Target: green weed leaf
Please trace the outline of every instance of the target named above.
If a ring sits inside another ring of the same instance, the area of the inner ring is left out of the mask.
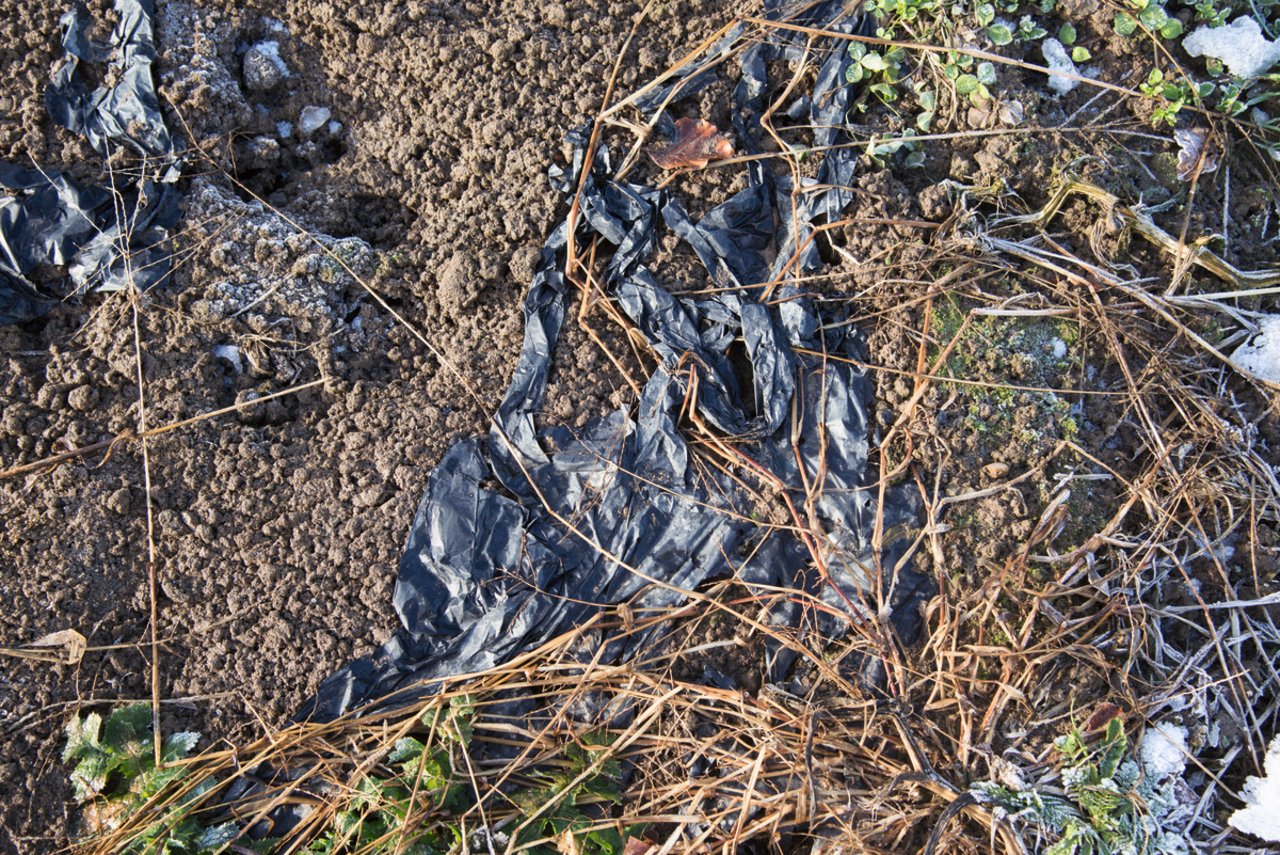
[[[387,758],[390,763],[397,763],[414,760],[420,757],[426,749],[424,743],[413,737],[405,737],[400,739],[394,744],[393,749]]]
[[[1146,7],[1139,14],[1139,21],[1144,25],[1153,30],[1158,30],[1162,27],[1169,21],[1169,17],[1163,7],[1154,4]]]
[[[881,72],[888,68],[888,64],[882,56],[876,52],[869,52],[861,58],[860,63],[862,66],[873,72]]]
[[[136,703],[118,709],[111,713],[107,719],[103,731],[103,745],[109,749],[123,749],[131,743],[145,740],[150,734],[152,723],[152,713],[149,703]]]
[[[201,737],[200,732],[178,732],[165,737],[162,746],[162,756],[166,763],[186,758],[194,748]]]
[[[90,713],[81,720],[78,715],[71,719],[66,726],[65,731],[67,741],[62,754],[62,762],[67,762],[85,755],[89,750],[99,750],[99,737],[102,723],[101,718],[97,713]]]

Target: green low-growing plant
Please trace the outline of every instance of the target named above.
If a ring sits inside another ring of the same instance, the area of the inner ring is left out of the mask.
[[[1058,30],[1058,39],[1064,46],[1071,49],[1070,55],[1073,62],[1078,64],[1088,62],[1092,57],[1091,53],[1087,48],[1076,44],[1078,34],[1074,25],[1069,22],[1064,22]]]
[[[453,699],[447,709],[428,709],[420,719],[429,732],[428,743],[410,735],[397,741],[385,762],[393,771],[388,775],[369,774],[360,779],[347,803],[335,813],[324,832],[313,839],[304,851],[310,855],[329,855],[349,851],[367,852],[398,851],[418,855],[442,853],[463,842],[459,824],[447,820],[419,821],[426,812],[448,816],[461,812],[474,801],[470,785],[456,770],[457,752],[468,750],[473,734],[474,707],[466,697]]]
[[[952,49],[939,56],[930,52],[912,58],[901,47],[885,48],[853,43],[848,50],[855,61],[846,74],[849,82],[862,83],[883,105],[915,115],[916,128],[929,133],[945,95],[951,94],[955,100],[985,110],[993,100],[992,90],[997,82],[997,67],[990,62],[977,62],[971,52]],[[1033,16],[1053,11],[1056,0],[963,0],[949,3],[938,0],[866,0],[863,9],[877,18],[877,37],[893,40],[903,34],[911,40],[951,47],[971,43],[975,36],[983,35],[995,46],[1042,40],[1049,33]],[[1082,61],[1088,58],[1088,51],[1081,48],[1074,53]],[[863,99],[856,109],[866,110],[869,104]]]
[[[905,57],[905,50],[899,46],[885,51],[872,49],[860,42],[850,42],[848,49],[850,56],[853,60],[846,72],[846,77],[849,83],[864,82],[870,92],[874,93],[886,104],[896,101],[899,95],[896,85],[902,77],[902,63]]]
[[[1195,11],[1195,21],[1205,23],[1213,27],[1224,26],[1231,10],[1229,6],[1219,6],[1216,0],[1184,0],[1188,5],[1192,5]]]
[[[1148,835],[1137,808],[1140,800],[1135,788],[1140,776],[1139,767],[1133,759],[1126,759],[1128,744],[1120,718],[1113,718],[1107,725],[1104,735],[1096,747],[1089,747],[1082,732],[1076,728],[1054,741],[1065,795],[1052,794],[1035,787],[1016,790],[991,782],[978,783],[971,790],[980,800],[1000,807],[1019,818],[1037,824],[1042,831],[1057,839],[1045,850],[1046,855],[1103,855],[1114,853],[1147,851]]]
[[[534,783],[513,795],[513,800],[521,809],[524,829],[517,835],[517,843],[530,843],[540,840],[564,841],[568,835],[573,841],[572,850],[555,846],[535,847],[532,851],[545,855],[557,852],[575,851],[584,855],[617,855],[623,851],[629,838],[644,830],[639,826],[620,828],[602,825],[598,819],[591,818],[584,809],[584,802],[621,804],[620,784],[622,773],[620,761],[607,757],[612,738],[602,733],[589,733],[581,738],[581,744],[567,746],[565,751],[566,767],[560,770],[538,774]]]
[[[466,757],[473,738],[475,707],[465,695],[423,712],[413,734],[397,740],[384,760],[344,791],[338,806],[296,851],[316,855],[395,853],[399,855],[437,855],[469,849],[487,851],[490,844],[514,842],[524,853],[554,855],[569,846],[582,855],[619,855],[639,828],[610,821],[605,807],[620,802],[621,766],[610,752],[611,736],[602,732],[588,732],[527,773],[493,806],[503,818],[476,833],[477,824],[463,824],[464,814],[476,815],[477,799]],[[121,852],[151,855],[196,855],[224,851],[233,843],[236,851],[272,852],[280,840],[251,840],[234,822],[206,823],[196,806],[225,780],[185,778],[191,766],[184,762],[200,737],[194,733],[175,733],[163,739],[162,763],[155,763],[150,707],[144,703],[116,709],[104,722],[96,712],[68,723],[64,760],[76,763],[71,775],[77,801],[83,803],[89,839],[117,831],[126,820],[136,829],[139,810],[153,812],[143,833],[133,833]]]
[[[1118,12],[1113,19],[1113,27],[1116,33],[1124,37],[1132,36],[1142,27],[1167,40],[1176,39],[1184,33],[1181,21],[1173,17],[1166,11],[1165,0],[1125,0],[1130,10]]]
[[[1184,78],[1180,80],[1168,77],[1159,69],[1153,69],[1139,88],[1142,93],[1157,100],[1157,105],[1152,117],[1152,124],[1157,125],[1164,123],[1171,127],[1176,126],[1178,113],[1189,104],[1198,104],[1212,93],[1215,87],[1212,83],[1194,83]]]
[[[162,739],[160,766],[156,764],[152,731],[152,713],[149,704],[137,703],[114,710],[105,721],[96,713],[74,718],[67,724],[63,762],[76,763],[70,777],[76,801],[83,804],[87,830],[92,836],[111,831],[139,810],[154,809],[157,815],[142,834],[132,839],[122,851],[132,853],[211,853],[236,836],[238,830],[233,822],[208,827],[193,813],[192,804],[213,785],[191,787],[184,795],[158,807],[147,808],[151,801],[165,792],[175,792],[188,768],[180,762],[187,757],[200,738],[197,732],[172,733]]]
[[[1060,789],[1041,784],[1006,786],[989,781],[974,785],[970,791],[979,801],[1002,808],[1015,818],[1035,825],[1051,842],[1044,855],[1137,855],[1188,851],[1178,829],[1166,831],[1164,827],[1176,813],[1178,801],[1176,775],[1159,781],[1145,774],[1132,754],[1120,717],[1110,719],[1096,744],[1092,745],[1077,726],[1055,741],[1056,765],[1060,773]]]

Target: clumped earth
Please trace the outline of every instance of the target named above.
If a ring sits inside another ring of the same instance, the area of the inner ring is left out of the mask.
[[[0,851],[41,852],[66,843],[75,823],[59,755],[62,724],[86,705],[150,697],[148,498],[153,520],[164,725],[232,741],[283,722],[326,675],[390,635],[393,572],[428,472],[451,442],[484,429],[520,348],[520,299],[558,204],[544,177],[568,130],[593,117],[639,4],[627,2],[378,4],[292,0],[286,3],[160,2],[158,82],[170,123],[201,155],[188,174],[174,281],[132,303],[127,295],[88,296],[23,327],[0,329],[0,466],[15,466],[119,435],[139,423],[136,320],[148,426],[161,425],[322,380],[320,384],[185,427],[149,442],[149,492],[139,443],[0,482],[0,644],[12,647],[65,628],[83,632],[91,649],[75,667],[4,660],[0,676],[0,792],[32,794],[0,803]],[[1157,208],[1156,221],[1171,234],[1225,233],[1224,256],[1243,268],[1275,264],[1271,167],[1256,157],[1200,181],[1192,204],[1158,206],[1187,196],[1172,136],[1151,130],[1153,102],[1050,88],[1043,73],[1001,65],[987,101],[940,96],[932,130],[945,138],[879,149],[870,138],[914,126],[914,115],[867,94],[852,122],[867,144],[852,220],[821,245],[833,272],[812,286],[823,299],[847,302],[866,339],[888,459],[909,465],[912,489],[970,498],[949,507],[935,543],[914,559],[946,585],[972,592],[1013,571],[1028,586],[1046,583],[1053,568],[1027,563],[1031,540],[1044,544],[1044,514],[1066,507],[1048,542],[1061,554],[1092,547],[1149,456],[1112,343],[1079,312],[1051,311],[1013,270],[989,267],[973,252],[991,209],[1024,213],[1045,204],[1052,180],[1069,172]],[[91,170],[92,152],[46,119],[42,93],[58,55],[58,5],[19,0],[0,11],[17,40],[0,51],[12,82],[0,99],[0,159]],[[591,337],[569,324],[546,406],[550,419],[577,424],[631,398],[627,385]],[[622,92],[647,81],[746,5],[715,0],[684,0],[659,6],[620,68]],[[1065,1],[1039,18],[1054,34],[1068,21],[1091,53],[1084,73],[1136,90],[1147,76],[1149,44],[1115,35],[1112,9]],[[1089,202],[1066,204],[1053,233],[1080,256],[1132,264],[1143,276],[1168,275],[1169,259],[1127,233]],[[1127,678],[1078,661],[1062,667],[1059,692],[1018,708],[1016,727],[1060,731],[1074,704],[1135,697]],[[996,613],[964,624],[967,643],[1006,645],[1025,616],[1021,589],[990,590]],[[715,168],[676,180],[695,215],[741,187],[740,176]],[[676,672],[722,671],[749,690],[758,689],[760,665],[750,650],[729,649]],[[1274,583],[1276,533],[1265,520],[1239,545],[1266,586]],[[1266,399],[1245,390],[1232,402],[1267,449],[1280,442]],[[655,266],[660,279],[706,286],[690,255],[667,242]],[[716,84],[688,105],[689,114],[727,129],[729,83]],[[1215,586],[1212,562],[1201,555],[1189,582],[1175,595],[1188,602]],[[433,343],[425,347],[367,294],[359,276]],[[1052,54],[1031,40],[1004,53],[1038,65]],[[698,645],[733,631],[711,619],[689,630]],[[920,395],[915,374],[923,362],[938,378]],[[1127,350],[1155,365],[1168,354],[1143,351],[1135,336]],[[946,76],[940,60],[919,76],[933,87]]]
[[[484,429],[521,347],[520,302],[557,201],[544,176],[567,131],[598,111],[614,56],[640,7],[636,3],[158,3],[158,83],[171,127],[205,155],[188,174],[175,277],[137,305],[149,427],[205,413],[320,379],[323,385],[185,428],[149,443],[162,692],[171,723],[228,739],[286,719],[326,675],[388,637],[396,620],[390,606],[395,567],[428,472],[450,443]],[[125,442],[110,453],[1,482],[0,644],[14,646],[67,627],[84,633],[92,650],[73,668],[4,660],[0,673],[0,726],[5,734],[0,790],[31,798],[6,797],[0,809],[0,851],[45,851],[65,843],[73,823],[65,770],[58,760],[61,727],[74,710],[92,702],[149,697],[149,581],[141,447]],[[132,302],[118,293],[67,303],[36,324],[0,330],[0,461],[8,468],[136,428],[138,393]],[[93,172],[98,159],[77,138],[48,121],[42,95],[60,54],[57,4],[23,1],[0,8],[6,31],[21,35],[0,52],[9,80],[0,114],[0,159]],[[609,407],[622,388],[587,337],[571,333],[547,407],[565,420],[584,419]],[[653,75],[732,10],[727,3],[673,2],[621,76],[626,84]],[[434,343],[435,355],[397,325],[320,245],[331,249]],[[302,128],[303,112],[315,107],[331,116],[308,135]],[[287,77],[272,60],[255,47],[270,42]],[[109,21],[110,3],[98,1],[90,10]]]

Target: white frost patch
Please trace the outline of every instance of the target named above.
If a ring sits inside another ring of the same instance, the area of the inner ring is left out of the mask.
[[[303,133],[309,135],[325,125],[331,119],[331,112],[327,107],[307,106],[301,112],[299,118],[299,127]]]
[[[328,122],[327,130],[329,134],[335,136],[339,134],[342,129],[342,124],[334,119]]]
[[[277,134],[281,139],[286,139],[292,136],[293,132],[293,124],[286,121],[279,121],[276,126],[277,130]]]
[[[1147,777],[1157,782],[1173,776],[1181,776],[1186,766],[1189,751],[1186,728],[1179,725],[1156,724],[1144,734],[1140,751],[1141,762]]]
[[[1060,360],[1066,357],[1068,350],[1066,343],[1060,338],[1055,337],[1051,343],[1053,355],[1056,359]]]
[[[1230,73],[1236,76],[1249,78],[1261,75],[1280,59],[1280,41],[1272,42],[1265,38],[1257,21],[1248,16],[1242,16],[1226,26],[1214,28],[1206,26],[1197,29],[1183,40],[1183,47],[1192,56],[1209,56],[1222,61]]]
[[[214,346],[212,352],[215,358],[224,360],[232,366],[237,374],[243,373],[243,363],[241,357],[241,351],[237,346],[224,344]]]
[[[290,77],[290,71],[287,65],[280,55],[279,51],[280,47],[279,42],[275,40],[267,40],[254,45],[253,49],[272,62],[279,71],[282,77]]]
[[[1238,830],[1258,837],[1273,843],[1280,843],[1280,734],[1271,741],[1264,761],[1265,777],[1249,776],[1246,780],[1242,797],[1247,806],[1231,814],[1229,824]]]
[[[1059,40],[1049,37],[1042,42],[1042,51],[1047,67],[1052,71],[1060,73],[1050,75],[1048,83],[1049,88],[1060,95],[1065,95],[1079,85],[1079,81],[1060,75],[1064,74],[1079,75],[1078,69]]]
[[[1269,315],[1260,321],[1260,331],[1257,337],[1237,348],[1231,355],[1232,360],[1239,368],[1266,380],[1280,383],[1280,315]]]

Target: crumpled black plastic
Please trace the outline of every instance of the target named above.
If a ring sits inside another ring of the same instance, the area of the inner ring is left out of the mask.
[[[12,195],[0,196],[0,325],[39,318],[56,300],[43,292],[35,280],[64,270],[76,290],[115,290],[132,285],[144,289],[160,282],[169,272],[168,234],[179,218],[177,182],[182,168],[160,110],[150,68],[155,57],[153,0],[115,0],[118,22],[106,43],[89,39],[90,15],[78,4],[61,18],[66,57],[46,93],[46,105],[54,121],[83,136],[104,159],[122,148],[142,158],[113,174],[101,185],[81,184],[59,170],[0,164],[0,187]],[[84,64],[109,64],[113,85],[91,88]]]
[[[598,237],[613,247],[603,285],[661,358],[633,412],[620,409],[578,431],[535,425],[565,314],[568,284],[562,274],[570,222],[562,222],[547,240],[524,304],[525,338],[517,366],[488,436],[469,438],[450,449],[430,476],[401,561],[393,600],[402,626],[382,648],[329,677],[297,718],[325,721],[367,704],[392,705],[426,693],[433,679],[494,667],[581,623],[605,604],[627,602],[637,609],[671,606],[708,579],[736,577],[744,583],[804,588],[845,613],[882,567],[892,570],[903,550],[899,542],[877,560],[870,544],[876,497],[868,485],[870,383],[858,365],[814,354],[857,360],[862,351],[856,334],[801,293],[791,279],[821,267],[814,226],[840,217],[854,197],[849,187],[857,161],[852,147],[830,148],[793,214],[791,178],[753,162],[746,188],[694,222],[672,192],[612,179],[609,151],[600,146],[583,181],[576,240]],[[815,147],[845,143],[845,115],[853,95],[844,75],[850,60],[842,40],[796,38],[780,30],[743,51],[733,107],[740,151],[758,152],[770,60],[819,56],[817,84],[795,110],[813,126]],[[756,524],[743,489],[715,468],[700,463],[682,435],[677,415],[688,394],[691,374],[696,377],[698,414],[786,487],[798,507],[803,504],[807,480],[824,474],[816,507],[830,584],[820,579],[811,555],[793,534]],[[698,299],[672,294],[657,281],[647,264],[664,225],[689,244],[723,291]],[[905,566],[883,581],[897,634],[908,643],[918,632],[920,602],[932,594],[931,580]],[[707,84],[706,62],[636,103],[643,112],[674,102]],[[588,128],[569,134],[575,152],[568,169],[552,169],[552,184],[572,200],[586,167]],[[839,1],[808,7],[799,21],[839,32],[856,32],[864,19],[844,16]],[[896,492],[884,510],[885,530],[917,520],[913,502]],[[708,51],[706,59],[722,58],[741,45],[747,30],[741,25]],[[634,636],[609,654],[622,659],[645,639]],[[786,16],[779,3],[767,2],[765,14],[777,20]],[[756,284],[777,280],[767,302]],[[749,385],[735,368],[750,364]]]

